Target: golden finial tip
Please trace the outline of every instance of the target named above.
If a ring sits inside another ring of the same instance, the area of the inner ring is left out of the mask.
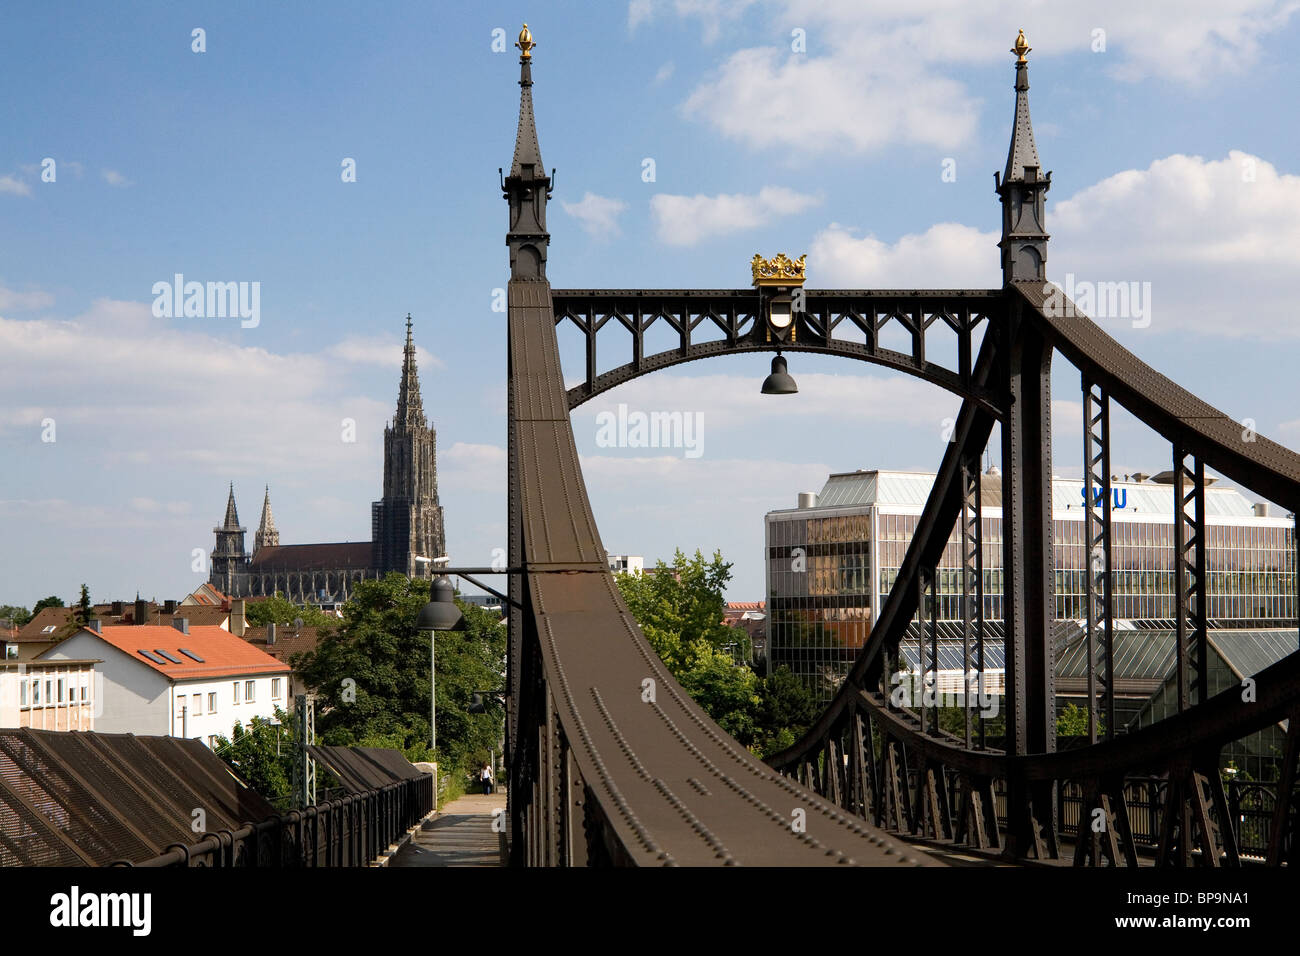
[[[1018,55],[1017,64],[1023,64],[1027,62],[1025,54],[1031,51],[1025,39],[1023,29],[1020,29],[1014,45],[1009,52]]]
[[[531,33],[526,23],[524,23],[515,46],[521,50],[522,59],[527,59],[531,58],[531,49],[536,46]]]

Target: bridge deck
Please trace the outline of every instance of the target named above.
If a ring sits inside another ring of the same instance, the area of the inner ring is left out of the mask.
[[[427,821],[391,859],[389,867],[455,867],[478,866],[496,867],[500,865],[499,834],[492,829],[493,814],[497,812],[505,813],[506,796],[499,792],[493,795],[467,794],[448,804],[431,820]]]
[[[556,342],[550,286],[544,281],[511,281],[509,296],[515,447],[529,616],[539,642],[547,691],[587,787],[601,808],[601,816],[634,865],[823,865],[840,863],[921,865],[934,861],[773,771],[728,736],[683,691],[653,651],[623,603],[609,570],[586,493],[572,431]]]

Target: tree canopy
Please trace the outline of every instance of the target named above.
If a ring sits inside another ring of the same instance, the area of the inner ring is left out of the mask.
[[[263,627],[271,623],[281,626],[292,625],[296,619],[302,619],[305,626],[322,627],[338,624],[338,618],[326,614],[317,607],[295,605],[277,591],[273,596],[264,600],[246,602],[245,618],[249,625]]]
[[[326,744],[398,747],[412,760],[435,759],[430,753],[430,637],[416,628],[417,616],[429,598],[429,582],[391,573],[383,579],[359,582],[335,629],[325,635],[314,651],[295,655],[290,663],[317,695],[316,730]],[[498,707],[474,715],[468,710],[473,692],[498,690],[503,686],[506,648],[505,624],[489,611],[458,601],[466,622],[464,631],[436,633],[437,736],[439,765],[450,771],[465,770],[480,763],[500,742],[503,715]]]
[[[699,551],[690,559],[677,549],[671,566],[660,560],[651,572],[618,574],[617,581],[623,597],[647,639],[686,692],[729,734],[760,755],[776,752],[793,743],[817,715],[812,694],[784,667],[761,679],[745,662],[752,653],[747,633],[723,623],[726,602],[724,592],[731,575],[731,566],[718,551],[707,561]]]

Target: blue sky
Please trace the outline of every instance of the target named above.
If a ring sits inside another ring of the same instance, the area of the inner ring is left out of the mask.
[[[507,277],[506,218],[496,168],[510,165],[518,100],[517,51],[493,52],[494,32],[533,28],[536,115],[544,161],[557,169],[548,273],[554,287],[743,287],[753,252],[808,254],[809,287],[997,286],[999,211],[991,174],[1004,165],[1013,107],[1011,43],[1022,26],[1030,43],[1031,104],[1042,162],[1055,173],[1048,203],[1050,279],[1151,283],[1151,324],[1103,323],[1130,350],[1228,412],[1292,448],[1300,445],[1293,299],[1300,271],[1299,15],[1290,0],[1064,4],[875,3],[841,0],[636,0],[631,3],[435,4],[86,3],[10,10],[0,40],[7,90],[0,122],[0,603],[28,604],[51,592],[70,600],[84,580],[95,599],[183,596],[205,577],[191,570],[192,549],[210,547],[231,480],[251,538],[267,483],[284,543],[368,539],[370,502],[380,496],[383,424],[394,406],[405,314],[414,316],[425,407],[438,430],[441,493],[453,561],[483,565],[505,541],[504,319],[490,304]],[[866,365],[792,356],[799,396],[762,398],[763,355],[686,365],[621,387],[573,416],[591,495],[607,548],[654,558],[718,547],[735,565],[732,599],[762,598],[762,514],[822,485],[827,472],[867,468],[933,469],[955,400],[924,383]],[[703,454],[596,446],[596,415],[625,402],[631,409],[696,411],[704,417]],[[152,287],[179,272],[191,280],[260,282],[260,320],[154,317]],[[1058,362],[1057,471],[1078,475],[1078,378]],[[1166,469],[1168,448],[1119,415],[1116,470]],[[567,369],[580,374],[577,335],[562,333]],[[617,332],[602,352],[602,367],[627,360]],[[341,441],[341,421],[356,420],[356,442]],[[356,182],[341,181],[344,159],[356,160]],[[205,30],[206,52],[192,52],[193,29]],[[55,181],[41,181],[44,159],[54,159]]]

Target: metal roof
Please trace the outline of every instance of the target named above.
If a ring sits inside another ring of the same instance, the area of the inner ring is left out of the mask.
[[[237,778],[219,758],[197,740],[79,732],[58,732],[21,729],[0,731],[0,866],[103,865],[118,861],[139,862],[153,858],[173,844],[190,845],[202,839],[191,827],[193,809],[203,807],[207,832],[235,828],[273,816],[271,805]]]
[[[935,479],[934,473],[873,470],[830,475],[818,496],[816,509],[875,505],[885,509],[897,508],[918,511],[924,506]],[[1112,483],[1112,515],[1121,520],[1129,516],[1174,518],[1174,486],[1154,482],[1116,481]],[[1205,490],[1206,515],[1210,518],[1238,518],[1289,523],[1279,516],[1261,520],[1254,512],[1254,505],[1237,488],[1209,488]],[[1054,515],[1059,518],[1083,514],[1083,479],[1053,478],[1052,489]],[[995,472],[981,475],[982,507],[996,509],[1001,507],[1001,476]]]

